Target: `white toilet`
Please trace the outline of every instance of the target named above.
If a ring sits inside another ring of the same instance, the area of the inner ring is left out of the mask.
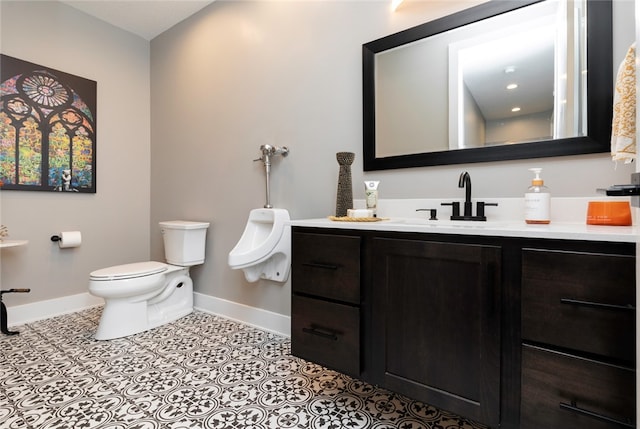
[[[228,255],[228,264],[233,269],[243,269],[247,281],[254,282],[261,278],[281,282],[286,282],[290,270],[291,248],[291,228],[289,224],[290,219],[288,211],[284,209],[266,208],[254,209],[250,212],[248,221],[240,240]]]
[[[209,223],[184,221],[159,222],[163,236],[166,263],[156,262],[143,262],[114,266],[90,272],[89,290],[91,294],[104,299],[105,303],[95,338],[99,340],[105,340],[127,336],[142,332],[178,319],[193,311],[193,283],[189,275],[189,267],[204,263],[206,233]]]

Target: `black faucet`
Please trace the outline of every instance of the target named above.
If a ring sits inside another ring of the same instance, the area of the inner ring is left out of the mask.
[[[465,171],[460,175],[458,185],[459,188],[465,188],[465,198],[462,215],[460,215],[460,202],[442,203],[440,204],[444,206],[448,205],[452,206],[452,214],[450,218],[452,220],[483,221],[486,221],[485,211],[485,207],[490,206],[497,206],[497,203],[487,203],[481,201],[477,202],[477,212],[475,216],[473,214],[471,196],[471,179],[469,173]]]
[[[472,216],[472,212],[471,191],[472,190],[471,183],[471,179],[469,173],[465,171],[460,175],[458,185],[459,188],[465,188],[465,197],[463,213],[463,217]]]

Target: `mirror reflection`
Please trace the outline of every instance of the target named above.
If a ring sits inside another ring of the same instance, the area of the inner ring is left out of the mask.
[[[384,157],[569,138],[587,136],[586,13],[586,0],[545,1],[376,53],[374,59],[375,121],[375,158]]]

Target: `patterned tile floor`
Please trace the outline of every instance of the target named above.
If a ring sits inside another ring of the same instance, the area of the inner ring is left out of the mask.
[[[97,428],[104,429],[170,429],[205,428],[218,429],[311,428],[442,429],[483,427],[453,415],[291,356],[289,339],[211,314],[196,312],[178,321],[150,331],[123,339],[102,342],[92,339],[102,309],[96,308],[16,327],[21,333],[16,336],[0,335],[0,428],[61,429]]]

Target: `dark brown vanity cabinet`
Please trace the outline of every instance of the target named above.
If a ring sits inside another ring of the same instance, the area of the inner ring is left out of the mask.
[[[390,389],[483,423],[497,427],[500,414],[500,304],[501,278],[501,248],[496,246],[388,238],[374,238],[372,242],[373,266],[372,276],[374,329],[378,337],[375,352],[377,373],[383,373],[383,385]]]
[[[292,237],[292,350],[293,354],[484,424],[493,429],[605,429],[635,427],[635,243],[622,243],[442,234],[352,230],[294,227]]]
[[[522,376],[521,429],[562,428],[600,429],[628,427],[635,427],[635,258],[631,255],[578,252],[538,249],[524,249],[522,253]]]

